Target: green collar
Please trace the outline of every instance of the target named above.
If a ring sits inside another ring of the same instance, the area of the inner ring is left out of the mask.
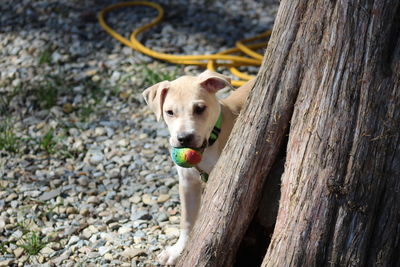
[[[218,137],[221,131],[222,121],[222,110],[215,124],[208,140],[208,146],[210,146],[214,144]],[[209,174],[205,172],[196,166],[194,167],[199,171],[201,180],[206,183],[208,180]]]
[[[218,137],[221,131],[222,119],[222,111],[221,111],[219,116],[215,124],[208,140],[208,146],[210,146],[214,144]]]

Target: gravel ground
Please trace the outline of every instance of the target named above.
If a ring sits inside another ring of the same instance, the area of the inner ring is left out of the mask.
[[[121,45],[102,31],[96,20],[96,11],[116,1],[41,0],[2,0],[0,6],[0,117],[0,266],[158,266],[155,257],[160,250],[176,241],[179,231],[180,211],[176,172],[168,153],[168,132],[163,124],[158,122],[145,105],[140,93],[143,89],[156,82],[189,73],[196,74],[203,70],[196,67],[170,65],[153,60]],[[141,37],[145,44],[159,51],[171,53],[213,53],[233,45],[235,40],[259,33],[271,27],[277,7],[276,1],[202,1],[160,1],[166,9],[166,17],[163,23]],[[121,33],[127,36],[134,27],[148,21],[156,12],[141,7],[114,12],[107,20]]]

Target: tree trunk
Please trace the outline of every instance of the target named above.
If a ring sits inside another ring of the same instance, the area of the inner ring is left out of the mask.
[[[232,266],[238,246],[257,208],[263,183],[278,153],[291,122],[285,168],[282,183],[279,213],[271,243],[262,266],[362,266],[366,265],[391,266],[400,265],[400,135],[400,2],[396,0],[375,0],[344,1],[322,0],[315,1],[297,0],[282,0],[264,61],[246,107],[239,117],[226,147],[210,177],[199,217],[188,246],[177,266]]]
[[[282,14],[300,13],[303,18],[292,49],[298,50],[306,65],[291,124],[285,172],[282,178],[282,192],[277,223],[268,253],[264,259],[263,266],[400,266],[399,242],[400,236],[400,100],[400,2],[396,0],[364,1],[283,1],[280,7]]]

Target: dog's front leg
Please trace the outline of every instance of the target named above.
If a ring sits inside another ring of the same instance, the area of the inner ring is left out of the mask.
[[[201,192],[201,188],[202,188],[200,179],[199,174],[196,170],[177,167],[179,176],[179,187],[181,207],[180,235],[176,244],[163,250],[158,258],[160,263],[166,265],[174,265],[184,248],[188,240],[190,231],[193,227],[200,208]]]

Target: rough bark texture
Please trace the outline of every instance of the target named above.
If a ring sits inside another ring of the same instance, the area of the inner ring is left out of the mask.
[[[396,0],[324,1],[287,0],[281,2],[277,23],[277,29],[295,19],[297,31],[291,50],[295,58],[301,59],[304,64],[299,74],[300,89],[291,123],[285,172],[282,179],[282,192],[278,217],[269,250],[263,261],[264,266],[400,266],[400,61],[400,2]],[[287,68],[299,71],[291,63]]]
[[[277,40],[269,44],[267,53],[262,67],[254,88],[250,95],[248,104],[241,113],[235,125],[230,138],[216,166],[210,176],[204,196],[200,215],[192,232],[189,244],[176,266],[219,266],[233,266],[236,252],[243,236],[257,208],[264,180],[270,169],[277,155],[288,128],[298,90],[298,75],[296,71],[289,72],[284,69],[286,65],[295,64],[299,67],[300,63],[289,62],[288,54],[290,50],[291,41],[296,33],[295,29],[287,28],[285,40]]]
[[[191,240],[177,266],[232,266],[240,242],[256,209],[263,183],[277,155],[290,121],[289,139],[278,219],[271,243],[262,266],[400,266],[399,252],[400,228],[400,62],[400,2],[396,0],[370,0],[348,1],[320,0],[282,0],[271,39],[255,86],[249,98],[248,104],[239,117],[227,146],[210,177],[199,218],[193,231]]]

